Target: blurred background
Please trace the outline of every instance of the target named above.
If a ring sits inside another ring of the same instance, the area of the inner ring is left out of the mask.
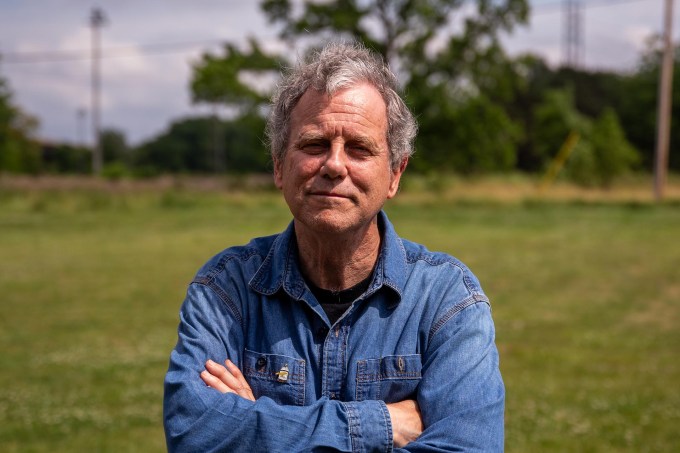
[[[581,451],[676,451],[680,443],[680,328],[680,73],[677,43],[680,13],[671,0],[256,0],[145,0],[0,0],[0,451],[163,451],[162,381],[176,336],[177,314],[186,286],[197,268],[220,249],[285,229],[291,215],[272,184],[270,159],[262,138],[268,98],[283,68],[331,39],[359,40],[383,55],[399,76],[407,102],[419,120],[420,132],[399,196],[385,207],[400,235],[462,259],[477,273],[492,301],[503,375],[507,388],[506,444],[508,452]]]
[[[332,1],[316,2],[204,0],[194,4],[182,1],[104,2],[50,0],[46,2],[3,0],[1,7],[0,69],[4,132],[0,170],[11,173],[95,173],[149,176],[167,172],[242,173],[268,171],[268,160],[261,139],[267,98],[280,70],[310,49],[332,39],[359,39],[382,54],[399,73],[408,101],[419,119],[421,129],[411,169],[418,172],[445,171],[466,175],[506,172],[541,173],[548,169],[564,144],[563,158],[566,176],[582,184],[607,185],[617,176],[631,170],[651,173],[654,165],[661,57],[664,49],[664,0],[542,0],[385,2],[375,1]],[[677,114],[671,116],[670,150],[679,148]],[[667,168],[680,169],[678,153],[669,153]],[[677,88],[671,110],[680,108]],[[676,26],[669,35],[677,38]]]

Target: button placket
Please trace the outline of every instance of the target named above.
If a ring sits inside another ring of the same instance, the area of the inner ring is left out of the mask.
[[[348,326],[338,325],[333,330],[333,335],[326,334],[323,350],[323,382],[322,394],[331,399],[341,399],[342,391],[342,387],[346,374],[345,358],[346,348],[345,344],[347,336]]]

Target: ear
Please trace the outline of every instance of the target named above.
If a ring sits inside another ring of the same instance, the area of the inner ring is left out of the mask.
[[[407,166],[408,162],[408,157],[404,158],[397,169],[392,171],[392,176],[388,193],[387,198],[390,199],[394,197],[397,193],[399,188],[400,179]]]
[[[273,174],[275,186],[280,190],[281,190],[283,186],[282,165],[282,160],[280,159],[274,159],[274,174]]]

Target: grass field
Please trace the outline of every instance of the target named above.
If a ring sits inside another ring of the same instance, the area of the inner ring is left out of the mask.
[[[492,301],[507,395],[506,440],[507,452],[672,452],[680,446],[680,202],[654,204],[638,196],[531,197],[492,184],[486,192],[478,188],[474,199],[406,190],[387,209],[399,234],[461,258],[477,273]],[[247,194],[177,188],[122,190],[92,189],[33,190],[0,187],[0,452],[93,451],[165,451],[161,420],[162,382],[170,350],[174,347],[177,313],[188,281],[203,262],[222,248],[247,241],[250,237],[280,231],[291,217],[276,193],[264,191]],[[458,183],[451,190],[466,194],[466,184]]]

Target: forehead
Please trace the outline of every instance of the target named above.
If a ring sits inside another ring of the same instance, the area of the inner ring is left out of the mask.
[[[386,105],[379,91],[370,84],[364,83],[337,91],[332,95],[319,92],[311,88],[305,92],[291,113],[291,131],[293,137],[304,130],[321,129],[325,131],[330,128],[337,131],[338,127],[356,132],[376,134],[385,134],[387,123]]]

